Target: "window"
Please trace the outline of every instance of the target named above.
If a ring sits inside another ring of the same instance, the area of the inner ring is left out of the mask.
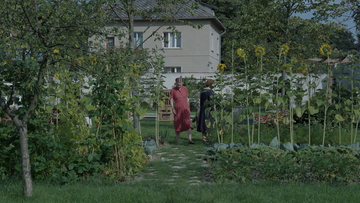
[[[215,34],[211,33],[211,39],[210,37],[211,43],[211,52],[214,52],[214,35]]]
[[[142,45],[143,41],[143,32],[134,32],[134,46],[136,47],[143,48],[143,43]]]
[[[164,67],[164,72],[169,73],[177,73],[181,72],[181,67]]]
[[[114,47],[115,45],[114,37],[107,37],[106,46],[107,49],[111,47]]]
[[[181,33],[176,33],[178,34],[167,32],[165,32],[164,35],[164,48],[181,48]]]

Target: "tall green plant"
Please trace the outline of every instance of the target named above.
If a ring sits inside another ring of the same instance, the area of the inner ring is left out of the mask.
[[[244,75],[245,79],[244,90],[246,96],[245,97],[245,105],[243,109],[243,110],[246,115],[247,124],[248,142],[249,146],[251,146],[252,145],[250,129],[250,125],[249,108],[250,110],[249,103],[249,92],[248,75],[248,71],[246,61],[246,53],[244,49],[238,48],[237,50],[237,54],[242,60],[243,58],[244,66]],[[244,119],[240,119],[241,121]],[[240,118],[242,118],[241,115]]]
[[[263,56],[266,54],[265,49],[264,47],[260,46],[259,46],[255,48],[255,54],[260,62],[259,66],[260,66],[259,74],[259,78],[260,82],[258,87],[259,93],[259,97],[257,98],[255,98],[255,103],[259,104],[258,105],[258,143],[260,143],[260,133],[261,115],[261,110],[262,94],[263,84],[262,80],[263,74],[262,76],[263,66]]]
[[[327,118],[327,111],[329,106],[329,102],[331,102],[331,94],[330,96],[329,94],[330,83],[331,79],[330,80],[331,75],[330,72],[331,70],[329,61],[330,59],[330,57],[329,57],[332,51],[331,47],[329,45],[325,44],[323,44],[320,48],[320,53],[325,56],[327,56],[327,68],[326,66],[327,74],[327,80],[326,89],[325,96],[326,94],[324,105],[324,114],[323,133],[323,138],[322,145],[326,144],[325,143],[326,124]],[[330,97],[329,99],[329,95]]]

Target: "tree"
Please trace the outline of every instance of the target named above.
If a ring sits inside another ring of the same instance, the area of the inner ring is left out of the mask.
[[[277,48],[282,44],[287,44],[290,48],[290,53],[304,58],[317,55],[317,51],[321,44],[325,42],[329,42],[329,36],[337,31],[342,27],[335,23],[328,21],[328,19],[337,15],[341,15],[341,6],[344,4],[331,4],[332,0],[323,0],[315,2],[311,0],[302,1],[298,0],[273,1],[267,0],[258,0],[254,1],[242,0],[231,1],[225,0],[204,0],[206,2],[219,8],[215,13],[227,28],[227,33],[223,36],[222,59],[228,63],[231,61],[232,43],[236,49],[240,47],[250,51],[257,45],[261,44],[266,46],[268,53],[274,53],[276,59]],[[299,14],[307,13],[312,11],[314,16],[310,19],[300,19]]]
[[[194,24],[189,21],[179,18],[179,12],[185,12],[189,14],[194,14],[194,9],[198,8],[199,4],[197,1],[191,0],[165,0],[151,1],[129,0],[116,0],[108,3],[111,12],[111,16],[118,21],[125,27],[124,31],[120,30],[116,35],[120,40],[125,42],[126,46],[132,49],[133,53],[146,41],[154,38],[160,40],[164,39],[161,33],[157,32],[161,27],[165,26],[174,33],[177,32],[174,22],[179,22],[183,24],[186,24],[195,28],[199,28],[202,26]],[[149,25],[144,29],[144,33],[148,31],[151,26],[154,26],[154,22],[161,22],[161,25],[145,39],[141,42],[134,42],[134,29],[135,19],[149,20]],[[138,97],[138,89],[135,84],[138,84],[140,77],[131,77],[133,91],[131,93],[132,97]],[[140,134],[139,118],[137,112],[133,111],[133,120],[134,127]],[[132,104],[136,107],[139,103],[137,101]],[[135,64],[133,60],[128,62]],[[146,66],[150,68],[152,66]]]
[[[88,51],[86,47],[87,40],[91,34],[101,33],[106,23],[106,16],[104,11],[98,10],[107,2],[100,0],[22,0],[17,1],[7,0],[3,0],[0,12],[0,52],[3,53],[0,57],[0,62],[2,66],[2,73],[0,76],[1,85],[0,100],[0,105],[3,111],[10,116],[17,129],[20,142],[23,188],[25,196],[32,196],[33,187],[32,189],[31,168],[28,147],[28,130],[27,125],[37,111],[48,76],[53,74],[54,69],[54,64],[61,63],[75,69],[82,69],[81,65],[73,66],[74,62]],[[13,103],[21,107],[16,111],[10,107]],[[10,87],[5,83],[11,83]]]
[[[347,8],[351,13],[351,17],[352,17],[355,23],[357,33],[356,33],[358,41],[360,41],[360,8],[360,2],[357,0],[345,0]]]

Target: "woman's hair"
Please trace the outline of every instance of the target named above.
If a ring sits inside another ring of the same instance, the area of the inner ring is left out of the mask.
[[[180,77],[175,79],[176,82],[184,82],[184,80],[181,75]]]
[[[205,87],[209,87],[213,85],[214,81],[208,79],[205,83],[205,85],[204,83]]]

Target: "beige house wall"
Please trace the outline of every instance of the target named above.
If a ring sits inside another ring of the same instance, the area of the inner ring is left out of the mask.
[[[165,67],[180,67],[182,73],[212,73],[216,71],[217,66],[220,62],[220,40],[221,40],[219,31],[216,26],[212,23],[213,21],[207,19],[205,20],[191,20],[192,23],[204,25],[199,29],[179,23],[169,23],[165,24],[162,22],[150,22],[153,23],[149,28],[149,24],[149,21],[135,21],[134,26],[134,32],[144,32],[143,39],[148,39],[143,43],[143,48],[155,49],[165,57]],[[156,38],[156,36],[148,37],[154,32],[155,32],[162,37],[164,32],[172,32],[168,27],[170,26],[175,26],[178,31],[181,32],[181,48],[164,48],[163,42]],[[113,36],[107,36],[110,37],[114,37],[116,47],[120,47],[121,44],[125,45],[127,37],[126,36],[121,39]],[[108,25],[107,30],[114,26],[120,28],[121,28],[122,23],[120,22],[117,24]],[[106,39],[102,39],[105,40],[100,44],[105,48],[106,46]]]

